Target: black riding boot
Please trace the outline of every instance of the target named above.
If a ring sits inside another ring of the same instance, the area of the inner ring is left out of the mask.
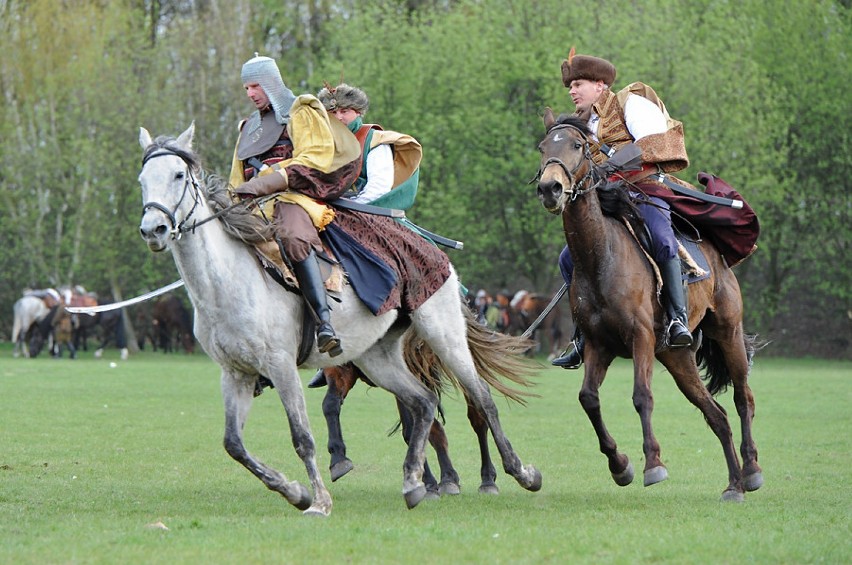
[[[680,259],[676,257],[659,265],[663,281],[663,290],[665,297],[670,321],[667,331],[667,343],[670,348],[678,348],[687,347],[693,345],[693,339],[688,327],[688,315],[684,295]]]
[[[583,361],[583,355],[585,340],[578,326],[575,330],[575,335],[565,352],[559,357],[552,360],[550,364],[567,369],[575,369],[579,368]]]
[[[328,305],[326,293],[316,254],[312,250],[307,258],[300,262],[293,262],[293,269],[302,292],[308,304],[316,314],[319,321],[316,334],[318,350],[322,353],[328,353],[333,357],[342,353],[339,339],[330,323],[330,310]]]
[[[308,382],[307,387],[310,388],[318,388],[322,387],[327,386],[327,378],[325,374],[323,369],[319,369],[312,379]]]

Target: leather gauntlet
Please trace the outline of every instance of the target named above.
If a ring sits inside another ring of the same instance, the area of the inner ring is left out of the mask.
[[[285,171],[274,171],[262,176],[258,175],[236,188],[234,192],[241,197],[253,197],[264,196],[283,191],[288,188],[288,183]]]

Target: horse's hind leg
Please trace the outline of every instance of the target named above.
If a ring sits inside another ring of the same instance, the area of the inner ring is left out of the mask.
[[[692,351],[682,350],[670,350],[660,353],[659,358],[673,376],[678,387],[687,399],[701,411],[708,425],[720,441],[727,464],[729,476],[729,483],[722,496],[722,500],[729,501],[744,501],[744,492],[741,479],[742,473],[726,412],[722,406],[716,402],[701,380]]]
[[[358,365],[364,369],[371,381],[392,393],[405,407],[412,419],[408,448],[403,466],[403,494],[408,508],[414,508],[426,495],[426,490],[423,480],[425,457],[425,447],[434,417],[437,404],[437,395],[425,387],[407,367],[402,354],[402,339],[392,339],[386,336],[358,360]]]
[[[754,396],[748,382],[750,363],[750,356],[753,352],[753,337],[745,336],[740,326],[731,338],[717,343],[721,349],[725,364],[725,368],[730,376],[730,380],[733,387],[733,398],[740,421],[741,427],[741,437],[740,454],[742,458],[742,483],[745,491],[753,491],[759,489],[763,483],[762,469],[758,463],[758,454],[756,445],[753,438],[752,425],[755,412]]]
[[[459,381],[469,399],[486,420],[502,460],[504,470],[516,479],[521,486],[531,491],[540,490],[542,481],[541,474],[534,466],[524,466],[502,429],[497,409],[486,381],[479,376],[470,350],[472,346],[467,337],[467,322],[464,316],[458,293],[458,283],[452,276],[446,284],[412,315],[418,334],[423,338]],[[480,351],[484,355],[510,355],[500,351]]]
[[[483,494],[499,494],[499,489],[496,483],[496,470],[491,459],[488,441],[488,424],[482,415],[467,398],[467,414],[469,422],[477,437],[480,451],[481,463],[481,483],[478,491]]]
[[[433,474],[428,464],[428,459],[424,459],[424,465],[423,480],[427,493],[427,498],[440,498],[439,482]],[[397,398],[396,400],[404,442],[408,445],[410,441],[410,437],[413,424],[413,419],[405,406]],[[429,435],[429,441],[435,448],[436,425],[440,427],[440,423],[434,419]],[[441,463],[441,448],[436,446],[443,477],[444,469],[444,463]],[[444,436],[444,446],[443,451],[445,455],[444,460],[449,460],[446,456],[446,436]],[[441,434],[444,430],[441,426]],[[455,473],[454,468],[451,472]],[[458,480],[456,477],[456,485]]]
[[[313,440],[307,427],[306,411],[302,400],[300,415],[291,414],[292,407],[285,401],[294,447],[305,463],[315,494],[313,505],[310,492],[297,481],[290,481],[281,473],[271,468],[255,458],[246,450],[243,440],[243,428],[253,399],[254,387],[254,380],[244,375],[236,375],[223,369],[221,383],[225,408],[225,423],[224,446],[229,455],[244,466],[270,489],[281,494],[288,502],[307,513],[329,516],[332,506],[331,497],[323,483],[316,465]],[[279,379],[275,382],[283,401],[283,396],[300,392],[292,386],[287,386]]]
[[[593,348],[587,345],[584,356],[585,369],[584,378],[579,395],[579,400],[591,423],[598,438],[600,451],[606,456],[610,473],[618,486],[628,486],[634,478],[634,469],[627,456],[619,452],[615,440],[609,433],[603,421],[599,395],[599,389],[606,375],[607,369],[611,360],[599,360]]]

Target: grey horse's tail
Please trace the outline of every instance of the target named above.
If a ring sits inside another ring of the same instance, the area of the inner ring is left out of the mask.
[[[496,332],[477,322],[471,311],[463,307],[467,329],[467,341],[477,372],[491,387],[510,399],[524,405],[527,397],[539,396],[531,392],[511,387],[505,381],[528,388],[535,384],[524,376],[535,369],[531,360],[524,354],[532,345],[532,341],[528,339]],[[404,346],[404,355],[407,366],[432,390],[440,392],[444,383],[449,382],[458,389],[458,381],[449,369],[426,343],[413,331],[408,331],[405,337]]]

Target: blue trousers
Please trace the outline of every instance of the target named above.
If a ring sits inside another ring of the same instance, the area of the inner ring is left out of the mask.
[[[675,237],[671,222],[670,207],[665,201],[655,197],[647,197],[648,203],[639,203],[638,208],[651,234],[652,244],[652,256],[659,265],[678,256],[678,243]],[[560,254],[559,265],[560,271],[566,284],[571,285],[574,264],[569,249],[566,245]]]

